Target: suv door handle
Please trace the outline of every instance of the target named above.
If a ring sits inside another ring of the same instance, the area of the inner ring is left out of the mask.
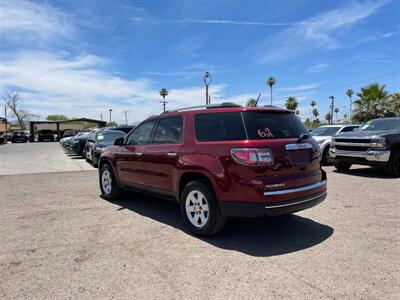
[[[133,153],[139,156],[143,155],[145,153],[142,151],[136,151]]]
[[[175,152],[169,152],[168,151],[167,156],[173,157],[177,156],[177,153]]]

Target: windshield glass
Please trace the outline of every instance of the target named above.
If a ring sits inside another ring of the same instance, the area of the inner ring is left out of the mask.
[[[371,120],[365,123],[361,126],[359,130],[366,131],[390,130],[399,131],[400,131],[400,118],[398,119],[381,119]]]
[[[99,132],[97,133],[96,142],[101,143],[99,144],[109,145],[113,144],[116,139],[125,136],[125,132],[113,131],[106,132],[102,131],[104,132]]]
[[[319,127],[311,132],[311,135],[314,136],[332,136],[337,133],[337,131],[341,128],[339,127]]]

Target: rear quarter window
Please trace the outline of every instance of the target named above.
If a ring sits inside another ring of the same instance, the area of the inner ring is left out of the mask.
[[[246,135],[242,119],[240,113],[207,113],[203,114],[199,114],[195,116],[195,126],[196,136],[197,140],[202,142],[211,141],[223,141],[242,140],[246,140]]]

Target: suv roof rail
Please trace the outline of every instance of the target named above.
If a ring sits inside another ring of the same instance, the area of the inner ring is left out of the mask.
[[[220,104],[217,104],[201,105],[195,106],[186,107],[182,108],[173,110],[163,112],[162,114],[174,112],[186,111],[188,110],[207,109],[220,108],[224,108],[243,107],[239,104],[238,104],[231,102],[224,102]]]

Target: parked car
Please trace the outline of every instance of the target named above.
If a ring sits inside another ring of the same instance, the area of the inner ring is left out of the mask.
[[[51,130],[44,129],[39,131],[38,132],[38,141],[40,142],[49,141],[53,142],[55,141],[55,137],[53,131]]]
[[[69,145],[70,151],[77,155],[85,157],[84,156],[84,148],[89,136],[92,133],[90,132],[85,132],[81,134],[81,135],[73,137]]]
[[[12,133],[11,142],[14,143],[19,143],[17,142],[27,143],[29,138],[28,137],[24,131],[16,131]]]
[[[144,121],[124,138],[117,139],[114,145],[103,150],[99,163],[99,180],[102,196],[106,199],[116,199],[122,189],[131,189],[158,195],[178,201],[180,205],[183,219],[189,230],[198,235],[213,235],[223,228],[227,217],[253,217],[285,215],[309,208],[323,201],[326,196],[326,173],[321,169],[320,160],[321,155],[316,141],[312,138],[297,116],[287,110],[271,106],[260,108],[246,108],[230,103],[224,103],[220,105],[210,105],[203,108],[191,108],[168,112]]]
[[[61,130],[61,134],[60,132],[62,138],[65,138],[75,136],[77,134],[77,130],[71,129],[66,129],[62,131]]]
[[[99,130],[90,135],[86,143],[85,148],[85,156],[87,160],[91,161],[93,165],[97,167],[100,156],[102,151],[105,147],[113,145],[117,138],[122,138],[127,134],[123,131],[111,130]]]
[[[329,150],[332,139],[332,136],[346,132],[350,132],[358,129],[360,125],[326,125],[313,130],[310,135],[318,142],[322,155],[322,163],[326,165],[332,163],[331,158],[329,155]]]
[[[122,131],[126,133],[127,134],[137,126],[125,125],[127,126],[122,126],[112,127],[104,128],[108,130],[113,130]]]
[[[8,133],[3,133],[3,137],[5,137],[7,141],[11,141],[12,135],[12,133],[10,132],[6,132]]]
[[[394,118],[375,119],[365,123],[356,131],[334,136],[332,142],[330,150],[330,155],[333,159],[334,165],[337,169],[342,171],[350,169],[352,164],[359,164],[385,168],[388,173],[395,177],[400,177],[400,117]]]
[[[6,143],[7,139],[6,138],[4,135],[1,135],[0,138],[0,144],[2,144]]]

